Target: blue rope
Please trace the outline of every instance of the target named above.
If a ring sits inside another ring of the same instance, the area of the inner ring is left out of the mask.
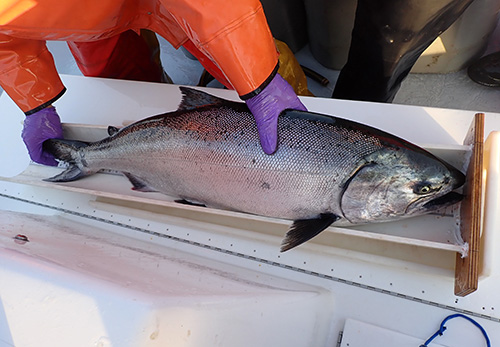
[[[422,345],[419,346],[422,347],[428,347],[428,344],[433,340],[439,335],[439,336],[443,335],[444,331],[447,329],[444,325],[447,321],[457,317],[460,317],[465,319],[469,321],[477,327],[482,333],[485,339],[487,346],[487,347],[491,347],[490,341],[488,336],[484,328],[477,322],[471,318],[468,317],[462,314],[454,314],[445,318],[441,323],[439,330],[434,334]]]

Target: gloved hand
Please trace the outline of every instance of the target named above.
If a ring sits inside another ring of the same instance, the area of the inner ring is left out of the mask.
[[[288,109],[292,109],[308,111],[298,98],[293,89],[279,74],[276,74],[269,84],[257,95],[245,101],[246,103],[255,118],[259,134],[261,146],[266,154],[271,154],[276,151],[278,138],[277,129],[278,117],[283,110]]]
[[[43,151],[42,145],[45,140],[52,138],[63,138],[63,133],[60,119],[54,107],[50,106],[39,111],[27,116],[24,122],[24,126],[21,135],[32,160],[38,163],[51,166],[57,166],[57,162],[51,154]]]

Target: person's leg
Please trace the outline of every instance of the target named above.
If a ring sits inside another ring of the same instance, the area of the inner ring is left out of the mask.
[[[163,69],[160,60],[160,50],[158,41],[155,34],[148,30],[141,30],[139,36],[135,31],[129,30],[110,38],[100,40],[91,42],[68,42],[68,45],[74,57],[81,72],[86,76],[153,82],[158,82],[173,83]]]
[[[406,78],[414,64],[426,48],[461,15],[473,0],[358,0],[354,26],[348,60],[346,64],[341,71],[332,96],[333,98],[382,102],[392,102],[402,82]]]

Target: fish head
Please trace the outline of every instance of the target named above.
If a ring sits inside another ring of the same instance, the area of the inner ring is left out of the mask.
[[[457,169],[420,148],[385,147],[365,157],[352,173],[344,185],[341,200],[341,207],[343,215],[350,223],[357,224],[395,220],[418,215],[426,214],[459,202],[464,196],[454,191],[465,183],[465,176]]]

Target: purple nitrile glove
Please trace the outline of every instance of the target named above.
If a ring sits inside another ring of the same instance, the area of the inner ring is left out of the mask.
[[[45,140],[52,138],[63,138],[63,133],[60,119],[54,107],[50,106],[34,113],[30,115],[26,116],[23,129],[21,135],[30,155],[31,159],[37,163],[52,166],[57,166],[57,162],[51,154],[43,151],[42,145]]]
[[[262,148],[266,154],[271,154],[275,152],[277,148],[278,135],[277,132],[278,117],[283,110],[290,109],[308,111],[298,98],[292,87],[277,73],[269,84],[257,95],[245,101],[246,103],[255,118]]]

